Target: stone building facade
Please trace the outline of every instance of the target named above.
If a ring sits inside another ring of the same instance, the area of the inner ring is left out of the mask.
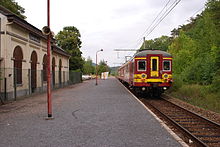
[[[32,93],[38,92],[42,91],[46,89],[47,81],[47,74],[46,70],[47,64],[47,37],[37,28],[30,24],[26,21],[20,18],[6,9],[0,6],[0,70],[1,68],[0,77],[0,90],[1,94],[7,99],[13,99],[17,97],[28,95]],[[52,87],[58,87],[67,83],[69,79],[69,59],[70,55],[62,49],[55,45],[55,40],[51,38],[51,75]]]

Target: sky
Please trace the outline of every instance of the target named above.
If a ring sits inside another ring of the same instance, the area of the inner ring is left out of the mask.
[[[146,40],[153,39],[165,35],[170,35],[171,30],[178,27],[179,25],[186,24],[189,19],[202,11],[207,0],[181,0],[178,4],[152,32],[148,36],[146,31],[158,14],[165,6],[169,2],[167,6],[164,10],[168,9],[171,4],[176,0],[50,0],[51,5],[50,7],[51,19],[50,17],[51,25],[51,30],[56,34],[66,26],[75,26],[80,31],[81,35],[82,46],[80,50],[82,51],[82,55],[86,60],[89,56],[95,63],[96,59],[96,52],[103,48],[103,52],[98,52],[98,62],[101,60],[107,61],[108,66],[119,66],[125,62],[125,56],[132,56],[135,52],[126,51],[120,52],[113,51],[116,49],[139,49],[143,41],[143,37],[146,37]],[[26,21],[40,29],[47,25],[47,0],[14,0],[25,9],[25,16],[27,17]]]

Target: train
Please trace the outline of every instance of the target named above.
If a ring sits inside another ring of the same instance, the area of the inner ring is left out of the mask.
[[[144,94],[148,94],[152,96],[159,96],[165,91],[171,87],[173,82],[172,75],[172,55],[169,53],[164,51],[158,50],[141,50],[137,52],[136,52],[132,58],[128,61],[123,64],[117,71],[117,78],[123,83],[124,83],[134,91],[139,94],[139,93]]]

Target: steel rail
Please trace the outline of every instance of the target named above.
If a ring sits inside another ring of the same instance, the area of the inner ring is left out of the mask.
[[[185,111],[187,111],[187,112],[192,114],[196,116],[197,117],[201,118],[206,121],[207,121],[220,128],[220,124],[215,122],[200,115],[192,111],[186,109],[178,105],[174,104],[174,103],[167,100],[163,97],[161,97],[162,99],[180,108]]]
[[[160,110],[150,103],[146,101],[144,102],[147,103],[149,105],[155,110],[161,114],[159,115],[161,115],[170,121],[185,133],[189,136],[195,141],[197,141],[197,143],[201,146],[208,147],[208,146],[195,136],[186,129],[179,124],[174,120],[165,114]]]
[[[147,107],[149,106],[162,116],[165,119],[171,122],[172,126],[173,125],[183,133],[183,136],[185,132],[185,134],[188,139],[192,139],[196,145],[197,146],[205,146],[203,147],[213,146],[208,144],[210,144],[215,143],[212,145],[216,146],[215,144],[216,142],[219,146],[220,141],[219,140],[215,141],[211,140],[201,139],[200,138],[206,137],[215,138],[215,137],[219,138],[220,136],[220,135],[217,131],[217,135],[194,135],[193,132],[202,133],[208,133],[206,132],[195,131],[191,130],[190,132],[190,129],[195,129],[208,128],[205,126],[210,126],[208,129],[209,131],[212,130],[220,129],[220,124],[219,124],[200,115],[196,113],[186,109],[178,105],[173,103],[168,100],[164,99],[164,97],[161,97],[164,101],[176,107],[180,110],[181,110],[180,112],[187,116],[191,116],[191,118],[190,117],[186,117],[186,119],[195,119],[197,123],[197,127],[189,126],[193,124],[185,124],[185,125],[189,125],[188,127],[184,127],[184,124],[182,126],[181,123],[185,121],[176,121],[175,118],[178,119],[184,119],[184,117],[182,118],[174,115],[174,119],[169,116],[165,114],[168,111],[166,110],[163,111],[167,111],[165,113],[160,110],[148,101],[148,99],[144,97],[144,98],[139,95],[129,88],[124,84],[130,91],[140,99],[143,99],[141,100]],[[199,125],[206,125],[203,127],[198,127],[198,124],[201,123],[201,122],[203,123]],[[214,132],[210,132],[216,134],[215,130]],[[187,121],[185,122],[189,122],[191,121]]]
[[[179,128],[183,131],[188,135],[194,139],[192,140],[196,140],[201,146],[203,146],[207,147],[209,143],[214,143],[208,141],[208,143],[204,142],[204,140],[199,138],[198,136],[205,136],[203,135],[194,135],[192,130],[191,133],[189,129],[193,129],[193,127],[191,126],[187,128],[181,125],[180,123],[185,121],[179,121],[178,123],[177,121],[166,114],[164,114],[168,111],[166,109],[166,112],[162,112],[164,111],[159,109],[161,108],[158,108],[153,104],[145,99],[143,102],[149,105],[161,115],[170,121]],[[167,100],[163,98],[162,99],[162,100],[169,104],[171,104],[171,106],[173,106],[177,107],[173,109],[177,109],[181,110],[181,114],[182,113],[190,114],[186,116],[191,116],[192,118],[198,120],[196,121],[201,122],[206,123],[203,125],[207,125],[210,124],[210,127],[215,128],[215,129],[218,128],[220,129],[220,124],[219,124],[204,117],[196,113],[186,109]],[[207,137],[214,138],[215,136],[215,135],[211,135]],[[176,117],[176,118],[181,120],[183,118],[179,117],[181,118]],[[215,142],[218,143],[219,141]],[[188,121],[186,121],[186,122],[190,122]],[[189,123],[188,125],[190,125]],[[202,133],[201,131],[200,133]],[[218,135],[217,136],[218,138]]]

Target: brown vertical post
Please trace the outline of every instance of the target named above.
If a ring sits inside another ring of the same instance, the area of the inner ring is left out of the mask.
[[[51,35],[50,33],[47,37],[47,94],[48,110],[48,118],[51,118],[52,116],[52,109],[51,94],[51,82],[50,67],[50,57],[51,45],[50,41]],[[47,18],[48,28],[50,28],[50,0],[47,0]]]

